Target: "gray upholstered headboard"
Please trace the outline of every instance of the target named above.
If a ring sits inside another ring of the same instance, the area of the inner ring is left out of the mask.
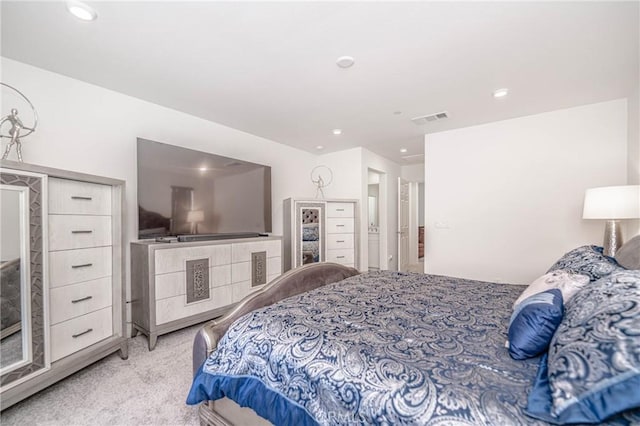
[[[262,307],[270,305],[280,300],[359,274],[356,269],[333,263],[315,263],[302,266],[291,270],[270,282],[260,290],[246,297],[229,313],[204,325],[198,332],[194,340],[193,351],[193,368],[194,374],[208,356],[216,347],[219,341],[232,323],[245,314]]]

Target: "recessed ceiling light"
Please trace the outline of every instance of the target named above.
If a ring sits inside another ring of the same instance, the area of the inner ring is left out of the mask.
[[[321,150],[324,149],[324,146],[320,145],[317,145],[316,148],[317,150]]]
[[[336,61],[337,66],[341,68],[348,68],[354,65],[355,61],[353,57],[349,56],[341,56],[343,57],[339,57]]]
[[[509,91],[507,88],[500,88],[502,89],[498,89],[493,92],[493,97],[496,98],[500,98],[504,97],[508,95]]]
[[[208,170],[208,168],[206,167],[201,167],[198,169],[202,172],[204,172]]]
[[[400,151],[402,153],[406,153],[407,151],[407,149],[405,148],[401,148]]]
[[[394,111],[393,114],[396,115],[400,115],[403,113],[400,111]]]
[[[92,21],[97,18],[97,14],[94,9],[86,4],[79,1],[68,1],[66,5],[69,12],[79,19],[85,21]]]
[[[340,135],[342,134],[342,130],[340,129],[333,129],[333,131],[332,131],[334,135]]]

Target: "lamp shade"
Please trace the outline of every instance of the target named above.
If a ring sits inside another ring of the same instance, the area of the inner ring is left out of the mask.
[[[188,222],[195,223],[204,221],[204,211],[202,210],[192,210],[187,213],[187,217],[186,220]]]
[[[605,219],[609,220],[626,219],[635,219],[640,218],[640,185],[625,185],[623,186],[614,186],[594,188],[588,189],[585,194],[583,213],[583,219]]]

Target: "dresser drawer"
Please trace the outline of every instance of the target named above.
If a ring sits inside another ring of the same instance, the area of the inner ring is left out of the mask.
[[[345,264],[345,265],[354,263],[354,249],[337,249],[335,250],[327,250],[327,262],[332,262],[341,264]]]
[[[186,247],[163,249],[155,250],[155,274],[161,274],[186,270],[186,260],[209,259],[209,267],[223,265],[231,263],[231,244],[220,244],[218,245],[213,245]]]
[[[52,325],[107,307],[112,305],[112,284],[111,277],[106,277],[95,280],[51,289],[50,294],[50,321]]]
[[[51,327],[51,353],[52,361],[58,360],[66,356],[111,336],[113,327],[112,320],[112,308],[108,307],[52,326]]]
[[[56,178],[49,178],[49,213],[54,214],[75,214],[98,215],[111,215],[111,186]]]
[[[53,288],[66,285],[95,279],[112,275],[112,246],[49,252],[49,267],[50,287]]]
[[[354,218],[354,203],[340,203],[329,202],[327,205],[327,218]]]
[[[354,233],[354,218],[327,218],[327,233],[331,234],[334,233]]]
[[[326,239],[327,243],[327,250],[338,249],[353,249],[354,245],[354,233],[346,233],[344,234],[328,234]]]
[[[49,251],[94,247],[105,246],[110,246],[112,241],[111,228],[111,217],[107,216],[90,216],[68,215],[49,215]]]

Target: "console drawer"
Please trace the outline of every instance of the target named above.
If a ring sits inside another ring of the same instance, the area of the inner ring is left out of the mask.
[[[112,286],[111,277],[106,277],[95,280],[51,289],[50,294],[50,322],[52,325],[102,309],[112,305]]]
[[[334,233],[354,233],[354,218],[328,218],[326,222],[327,224],[327,233],[331,234]]]
[[[49,215],[49,250],[53,251],[91,247],[108,246],[112,245],[111,224],[111,216],[105,216],[58,215]]]
[[[340,203],[329,202],[327,205],[327,218],[354,218],[354,203]]]
[[[50,277],[50,287],[53,288],[70,284],[93,280],[98,278],[111,276],[112,272],[112,246],[103,247],[58,251],[49,253]]]
[[[337,263],[346,265],[354,263],[354,249],[338,249],[336,250],[327,250],[327,262]]]
[[[344,234],[327,234],[327,250],[338,249],[354,249],[354,233],[346,233]]]
[[[113,327],[112,320],[112,308],[109,307],[51,326],[51,360],[55,361],[111,336]]]
[[[111,186],[99,184],[56,178],[49,178],[49,200],[48,205],[50,214],[75,214],[98,215],[111,215]]]

